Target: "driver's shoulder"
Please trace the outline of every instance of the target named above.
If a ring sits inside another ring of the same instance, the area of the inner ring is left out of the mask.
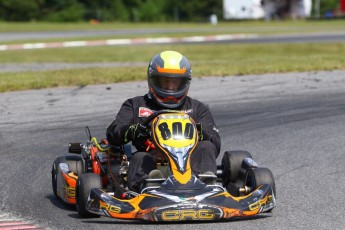
[[[136,105],[144,103],[146,101],[145,96],[144,94],[144,96],[140,95],[141,96],[135,96],[127,99],[126,102],[130,104]]]
[[[203,107],[207,107],[207,105],[203,102],[199,100],[188,96],[186,99],[186,105],[190,107],[196,108]]]

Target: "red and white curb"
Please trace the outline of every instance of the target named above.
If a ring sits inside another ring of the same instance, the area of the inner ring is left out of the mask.
[[[41,229],[39,230],[44,230],[45,228],[40,227],[32,223],[18,219],[7,216],[9,215],[4,214],[0,214],[0,230],[19,230],[23,229],[28,230],[36,230]]]
[[[28,223],[20,221],[0,221],[0,230],[17,230],[21,229],[32,230],[36,229],[35,230],[41,229],[42,230],[45,228],[41,228],[33,224]]]
[[[83,41],[76,41],[58,42],[36,43],[14,44],[4,45],[0,45],[0,51],[11,50],[41,49],[48,48],[73,47],[98,46],[109,46],[120,45],[143,44],[153,44],[176,43],[187,43],[204,42],[221,41],[243,39],[255,38],[258,36],[254,34],[234,34],[230,35],[221,35],[199,36],[195,36],[175,38],[168,37],[154,38],[145,38],[123,39],[111,39],[105,40]]]

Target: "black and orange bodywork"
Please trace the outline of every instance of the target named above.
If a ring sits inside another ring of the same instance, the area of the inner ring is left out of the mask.
[[[74,173],[69,170],[69,168],[68,164],[64,163],[60,163],[58,167],[57,174],[57,195],[65,202],[69,204],[76,204],[76,198],[75,200],[76,190],[76,184],[78,176]]]
[[[210,221],[255,215],[273,209],[275,205],[275,198],[272,189],[269,185],[263,185],[247,196],[239,197],[233,197],[221,187],[216,185],[206,185],[193,176],[187,184],[182,186],[171,175],[159,188],[148,191],[128,200],[118,199],[109,195],[100,189],[92,189],[90,194],[87,208],[90,212],[114,218],[127,219],[139,219],[149,221]]]
[[[57,195],[66,203],[74,205],[76,204],[76,187],[78,175],[71,171],[70,171],[68,163],[59,163],[57,171]],[[96,139],[92,137],[90,143],[94,143],[88,149],[88,158],[90,163],[88,171],[99,175],[101,179],[103,188],[107,186],[109,182],[107,175],[104,173],[104,169],[107,167],[108,159],[109,155],[105,153],[108,149],[102,149]],[[115,156],[110,157],[110,161],[115,161]]]
[[[143,189],[142,193],[128,199],[119,199],[98,188],[91,189],[86,208],[89,212],[114,218],[127,219],[137,219],[151,221],[209,221],[223,219],[231,219],[235,217],[242,217],[254,215],[271,210],[275,207],[275,198],[272,187],[266,184],[260,186],[247,195],[238,197],[233,197],[221,185],[207,185],[199,180],[192,172],[190,165],[190,157],[195,147],[198,143],[198,133],[194,121],[186,113],[180,113],[172,112],[162,114],[153,119],[151,127],[153,143],[160,152],[165,155],[169,163],[171,174],[160,186]]]

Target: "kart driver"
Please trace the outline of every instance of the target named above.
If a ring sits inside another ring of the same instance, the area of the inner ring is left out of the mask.
[[[137,150],[132,156],[127,174],[128,186],[133,191],[140,192],[143,186],[143,182],[148,176],[150,172],[157,168],[152,154],[145,151],[147,147],[144,143],[150,136],[149,132],[140,125],[152,112],[164,109],[182,110],[192,117],[197,124],[199,136],[199,142],[195,149],[190,161],[193,173],[197,175],[209,172],[216,173],[216,159],[219,153],[221,144],[219,135],[212,115],[207,105],[187,95],[192,77],[192,70],[189,62],[186,57],[179,53],[174,51],[164,51],[154,56],[148,65],[147,76],[149,92],[143,96],[139,96],[126,100],[121,107],[115,119],[109,126],[106,133],[107,138],[110,144],[118,146],[132,141]]]

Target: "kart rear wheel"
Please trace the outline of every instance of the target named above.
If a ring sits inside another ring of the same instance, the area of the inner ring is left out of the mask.
[[[275,181],[272,173],[270,169],[266,168],[252,168],[254,169],[249,169],[247,172],[245,183],[245,186],[249,187],[251,190],[252,191],[264,184],[269,184],[272,188],[275,197],[276,195]]]
[[[249,152],[245,151],[226,151],[223,156],[222,160],[223,176],[223,186],[225,187],[231,182],[235,183],[239,176],[239,172],[242,166],[243,159],[248,158],[252,158],[251,154]]]
[[[82,172],[83,174],[83,163],[81,157],[77,156],[59,156],[61,157],[57,157],[53,163],[52,168],[52,172],[51,170],[52,176],[52,186],[54,195],[58,198],[59,198],[57,194],[57,170],[60,163],[67,163],[69,167],[70,171],[74,172],[75,174],[80,175]]]
[[[76,191],[76,208],[80,217],[82,218],[86,218],[99,217],[99,215],[94,214],[87,211],[86,206],[89,194],[92,188],[102,188],[101,179],[99,175],[94,173],[83,173],[78,177]]]

